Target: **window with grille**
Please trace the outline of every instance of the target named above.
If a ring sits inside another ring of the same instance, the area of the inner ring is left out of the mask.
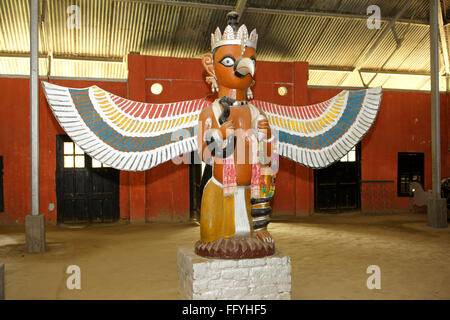
[[[424,188],[424,153],[412,153],[398,152],[398,177],[397,181],[398,189],[398,197],[412,197],[413,195],[410,189],[410,182],[419,182]]]
[[[108,168],[109,166],[100,162],[100,161],[95,160],[97,159],[92,158],[92,168]]]
[[[80,148],[73,142],[64,142],[63,148],[64,156],[64,168],[82,168],[89,167],[89,161],[85,162],[88,157],[85,157],[84,151]],[[92,168],[109,168],[109,166],[98,161],[92,158],[91,164]]]
[[[356,146],[354,146],[345,156],[340,159],[341,162],[355,162],[356,160]]]
[[[64,142],[63,150],[64,152],[64,168],[84,168],[85,166],[85,156],[84,151],[75,144],[76,143],[70,142]]]

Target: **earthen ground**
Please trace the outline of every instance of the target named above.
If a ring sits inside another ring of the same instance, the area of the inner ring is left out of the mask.
[[[402,214],[368,215],[356,214],[322,215],[317,214],[309,217],[281,219],[270,224],[270,230],[276,240],[276,246],[292,258],[292,299],[450,299],[450,228],[437,230],[426,227],[426,216],[422,214]],[[24,226],[0,226],[0,261],[5,263],[5,299],[179,299],[177,272],[177,247],[195,243],[199,236],[199,226],[194,223],[162,223],[128,224],[118,223],[110,225],[95,225],[82,228],[71,228],[56,226],[47,226],[47,252],[43,254],[25,254]],[[67,290],[66,285],[66,270],[69,265],[78,265],[81,269],[81,290]],[[381,270],[381,290],[369,290],[365,284],[369,275],[365,272],[369,265],[378,265]]]

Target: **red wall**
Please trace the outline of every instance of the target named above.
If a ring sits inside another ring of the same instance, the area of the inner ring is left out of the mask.
[[[430,94],[422,92],[390,91],[384,89],[379,113],[375,122],[371,129],[363,139],[361,156],[362,166],[361,170],[362,180],[394,180],[394,208],[401,211],[408,210],[410,198],[406,197],[397,197],[397,162],[398,152],[425,152],[425,190],[431,189],[431,149]],[[441,121],[441,174],[442,178],[450,176],[450,143],[449,136],[450,116],[448,94],[440,94]],[[338,93],[340,89],[309,88],[310,103],[320,102]],[[365,211],[365,204],[363,200],[362,207]]]
[[[24,223],[25,216],[30,214],[30,144],[29,111],[30,107],[29,96],[29,80],[21,78],[0,78],[0,138],[0,153],[3,157],[4,165],[4,197],[5,211],[0,213],[0,223],[8,224],[15,223]],[[65,134],[57,122],[48,106],[42,89],[40,89],[39,101],[40,165],[40,213],[45,214],[48,222],[56,222],[56,200],[55,181],[56,159],[56,134]],[[95,84],[118,95],[126,96],[126,82],[67,80],[54,80],[50,82],[70,87],[85,87]],[[50,211],[48,206],[55,203],[55,208]]]
[[[430,139],[430,93],[393,91],[384,91],[380,113],[372,129],[362,142],[362,180],[396,180],[397,170],[397,152],[425,152],[425,189],[431,188]],[[4,182],[5,212],[0,213],[0,224],[23,223],[25,216],[30,213],[29,124],[29,80],[21,78],[0,78],[0,153],[4,158]],[[112,93],[135,100],[151,102],[169,102],[204,97],[213,98],[204,80],[205,74],[198,59],[179,59],[130,55],[128,60],[129,70],[128,82],[68,80],[54,80],[50,82],[71,87],[84,87],[95,84]],[[186,220],[189,216],[189,172],[187,164],[176,165],[170,161],[146,172],[131,173],[122,171],[120,175],[120,216],[134,221],[165,220]],[[319,102],[330,98],[341,90],[321,88],[307,88],[307,63],[288,63],[258,62],[254,92],[255,98],[281,104],[300,105]],[[314,194],[313,171],[288,160],[281,159],[276,194],[273,205],[275,215],[299,215],[313,213]],[[56,222],[56,208],[49,212],[49,204],[56,204],[55,180],[56,158],[56,135],[64,133],[53,116],[41,89],[40,96],[40,209],[49,222]],[[442,177],[450,176],[449,160],[449,104],[448,95],[441,94],[441,125]],[[161,95],[152,95],[149,87],[155,82],[161,83],[164,89]],[[396,198],[396,209],[407,209],[409,198]],[[288,94],[282,98],[276,91],[280,85],[288,87]]]

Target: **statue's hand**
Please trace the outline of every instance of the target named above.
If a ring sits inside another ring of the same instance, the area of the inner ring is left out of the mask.
[[[262,119],[258,121],[257,128],[258,126],[258,131],[260,134],[265,136],[265,139],[269,139],[271,138],[271,134],[270,127],[268,120],[266,118],[262,118]]]
[[[268,120],[265,118],[258,121],[258,130],[268,130],[270,128]]]
[[[234,134],[234,132],[235,128],[233,123],[230,119],[230,121],[227,121],[222,124],[219,129],[222,135],[223,140],[224,139]]]

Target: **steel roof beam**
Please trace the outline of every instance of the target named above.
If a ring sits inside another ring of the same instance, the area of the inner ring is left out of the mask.
[[[411,1],[407,0],[403,6],[397,13],[394,18],[392,18],[372,45],[362,58],[359,58],[355,65],[352,73],[354,74],[358,73],[359,70],[370,57],[385,37],[386,37],[390,30],[394,28],[396,22],[402,15],[406,10],[408,8]],[[346,86],[352,77],[352,74],[346,77],[341,85]],[[396,50],[399,48],[398,41]]]
[[[370,69],[360,69],[359,72],[368,74],[377,73],[380,75],[393,75],[410,76],[414,76],[429,77],[431,73],[427,72],[407,72],[395,70],[390,70],[384,69],[386,70]],[[310,65],[309,68],[310,71],[336,72],[338,72],[352,73],[353,72],[353,68],[352,67],[332,68],[334,67],[320,66]]]
[[[442,7],[444,17],[447,22],[448,17],[447,16],[447,0],[442,0],[442,5],[443,9]]]
[[[247,0],[237,0],[236,5],[234,10],[238,15],[238,22],[239,22],[246,8]]]
[[[359,20],[367,20],[368,16],[366,15],[347,14],[335,12],[315,11],[295,10],[272,9],[252,7],[247,7],[244,11],[251,13],[273,15],[295,16],[302,17],[312,17],[341,18]],[[117,0],[115,1],[130,2],[134,2],[163,5],[194,8],[216,10],[221,10],[230,11],[235,10],[235,7],[227,5],[222,5],[184,1],[162,0]],[[424,20],[395,19],[397,23],[417,25],[428,25],[428,21]],[[387,22],[392,20],[390,17],[382,18],[379,20]]]
[[[60,55],[56,55],[52,54],[52,59],[57,60],[67,60],[82,61],[105,62],[123,62],[123,57],[114,57],[92,56],[82,56]],[[0,52],[0,58],[29,58],[29,53],[16,53],[4,52]],[[43,58],[47,59],[50,54],[50,52],[46,54],[44,53],[39,54],[39,58]]]
[[[443,15],[442,6],[440,5],[440,1],[438,1],[438,17],[439,33],[441,49],[443,57],[446,76],[450,74],[450,67],[449,58],[448,45],[447,38],[444,26]],[[444,4],[445,6],[445,2],[444,0]]]

